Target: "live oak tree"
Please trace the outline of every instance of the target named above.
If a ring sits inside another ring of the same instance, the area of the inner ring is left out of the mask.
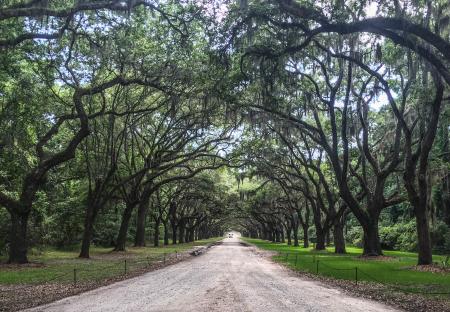
[[[29,89],[32,94],[42,93],[48,99],[52,101],[41,114],[45,123],[32,136],[32,140],[26,144],[33,147],[29,156],[30,166],[23,174],[15,177],[15,183],[5,185],[0,194],[0,204],[6,207],[11,217],[10,262],[27,263],[27,223],[37,192],[44,184],[49,171],[74,158],[78,146],[90,133],[89,120],[104,113],[103,107],[89,115],[85,108],[85,101],[98,101],[111,88],[136,84],[146,86],[154,85],[153,77],[148,77],[146,64],[137,64],[125,57],[124,49],[114,51],[107,49],[102,53],[102,47],[121,38],[113,35],[122,32],[128,22],[126,16],[113,22],[108,16],[109,12],[130,12],[134,8],[140,6],[157,13],[167,26],[175,30],[180,36],[184,36],[185,23],[183,19],[164,13],[163,9],[143,1],[138,2],[132,1],[81,2],[71,6],[61,6],[57,2],[37,1],[23,2],[15,1],[2,6],[0,14],[3,29],[13,26],[18,32],[10,32],[2,39],[0,44],[6,52],[2,53],[6,65],[18,68],[15,72],[3,71],[9,76],[10,86],[4,86],[11,91],[19,86],[16,81],[21,71],[29,69],[27,80],[32,77],[40,82]],[[9,102],[2,111],[3,116],[11,113],[8,109],[15,109],[13,102],[19,99],[2,99]],[[65,135],[61,141],[59,136],[67,128]],[[95,13],[99,13],[97,21],[92,19]],[[140,12],[144,17],[149,16],[145,10]],[[35,97],[35,107],[39,101],[41,97]],[[17,140],[9,140],[11,148]],[[54,144],[59,138],[60,144]],[[143,74],[135,75],[138,71]]]
[[[408,158],[403,158],[401,141],[408,138],[408,131],[402,120],[407,112],[404,101],[408,94],[408,90],[401,90],[401,95],[393,97],[391,88],[397,89],[397,82],[391,79],[388,83],[384,76],[396,72],[401,62],[386,61],[383,56],[407,51],[406,55],[417,56],[424,60],[425,76],[438,76],[448,84],[448,56],[442,48],[448,44],[445,36],[440,35],[440,27],[446,27],[442,19],[446,18],[445,4],[436,3],[434,8],[430,1],[425,8],[414,16],[414,8],[396,1],[391,9],[387,3],[375,3],[378,11],[385,13],[388,17],[366,18],[366,3],[345,6],[343,2],[330,3],[320,2],[301,4],[295,1],[272,1],[271,5],[263,6],[250,5],[242,7],[238,14],[241,18],[234,23],[232,37],[236,45],[246,47],[240,62],[240,69],[246,72],[247,79],[252,80],[259,76],[261,95],[257,101],[250,104],[251,109],[257,108],[267,112],[300,129],[311,139],[323,147],[329,158],[338,182],[341,197],[359,220],[365,231],[364,253],[376,255],[381,253],[378,235],[378,218],[381,210],[406,199],[397,192],[385,195],[385,184]],[[381,146],[386,152],[380,160],[372,156],[379,153],[370,150],[370,116],[368,108],[378,97],[379,92],[384,92],[391,110],[395,127],[390,140],[392,148]],[[362,189],[353,195],[348,185],[355,178]],[[377,177],[373,184],[366,179],[368,170]],[[354,148],[350,144],[358,146],[360,156],[353,161]],[[419,255],[419,264],[430,263],[430,257],[423,261]],[[237,35],[240,29],[245,29],[247,37]],[[361,32],[370,33],[363,40]],[[367,41],[367,48],[358,43]],[[402,64],[412,64],[406,58]],[[418,192],[427,192],[422,187]],[[432,129],[428,135],[434,136]],[[405,170],[409,174],[415,170]],[[361,200],[367,202],[361,206]],[[297,79],[301,82],[295,85]],[[391,12],[396,16],[389,16]]]
[[[82,242],[80,256],[87,259],[91,243],[103,244],[124,252],[132,235],[136,246],[145,246],[151,233],[155,246],[164,235],[164,244],[177,243],[218,234],[237,224],[247,235],[299,245],[300,231],[306,248],[314,232],[317,249],[323,249],[333,238],[336,252],[345,252],[344,227],[363,232],[363,254],[379,256],[386,245],[386,222],[415,225],[416,237],[408,238],[419,254],[418,264],[431,264],[433,247],[444,248],[450,222],[449,133],[448,89],[450,81],[449,1],[316,0],[224,1],[194,1],[108,0],[103,1],[7,0],[0,5],[0,252],[8,250],[10,263],[27,263],[27,247],[44,244],[60,246]],[[239,185],[223,181],[234,175],[239,179]]]

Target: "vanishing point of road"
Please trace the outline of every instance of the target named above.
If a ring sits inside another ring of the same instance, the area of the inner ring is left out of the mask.
[[[225,238],[222,244],[212,247],[203,255],[133,278],[75,296],[66,298],[47,305],[31,309],[26,311],[62,311],[66,312],[129,311],[244,311],[272,312],[277,311],[348,311],[381,312],[398,310],[375,301],[353,297],[338,289],[330,287],[319,282],[300,278],[287,269],[256,252],[254,248],[241,245],[238,237]]]

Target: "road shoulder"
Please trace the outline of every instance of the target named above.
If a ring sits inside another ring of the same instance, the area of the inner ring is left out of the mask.
[[[273,259],[277,252],[264,250],[248,242],[245,242],[254,253],[276,264],[281,266],[288,271],[293,276],[311,281],[320,282],[324,287],[337,288],[349,295],[354,297],[367,299],[377,301],[405,311],[417,312],[419,311],[450,312],[450,301],[435,299],[431,299],[421,295],[407,294],[392,290],[381,284],[370,282],[361,281],[356,284],[352,281],[335,279],[302,271],[295,270]]]

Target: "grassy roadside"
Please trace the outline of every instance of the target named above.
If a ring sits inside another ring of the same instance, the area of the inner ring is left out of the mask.
[[[341,280],[375,282],[385,285],[397,291],[401,291],[406,293],[430,295],[434,293],[437,296],[443,298],[450,298],[450,273],[423,271],[419,271],[415,270],[415,266],[418,256],[414,253],[395,251],[385,251],[386,258],[375,260],[369,260],[359,257],[363,251],[358,248],[348,247],[346,255],[338,255],[333,253],[331,249],[319,252],[309,248],[295,247],[280,243],[273,243],[257,239],[242,238],[247,242],[255,245],[263,249],[277,252],[279,254],[274,256],[274,260],[282,263],[293,269]],[[444,260],[444,256],[434,256],[434,261],[440,262]]]
[[[210,244],[223,238],[218,237],[189,243],[157,247],[149,247],[139,248],[129,247],[126,252],[112,252],[111,248],[91,247],[91,259],[82,259],[78,258],[78,250],[66,251],[51,249],[44,250],[37,255],[30,254],[30,264],[20,266],[14,265],[0,264],[0,285],[35,284],[40,284],[49,282],[68,283],[73,283],[75,278],[77,282],[92,281],[98,281],[119,275],[139,270],[156,262],[170,259],[191,249],[195,246],[201,246]],[[5,262],[7,258],[0,258],[0,263]]]

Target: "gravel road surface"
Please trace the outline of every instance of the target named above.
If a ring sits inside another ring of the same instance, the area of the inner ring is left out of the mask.
[[[337,289],[331,288],[319,282],[307,280],[295,276],[287,269],[271,261],[251,247],[244,246],[236,236],[224,239],[223,244],[212,247],[206,254],[140,276],[55,302],[51,304],[27,310],[28,311],[52,311],[65,312],[80,311],[84,312],[101,311],[242,311],[272,312],[277,311],[359,311],[370,312],[381,311],[398,311],[398,310],[374,301],[353,297]]]

